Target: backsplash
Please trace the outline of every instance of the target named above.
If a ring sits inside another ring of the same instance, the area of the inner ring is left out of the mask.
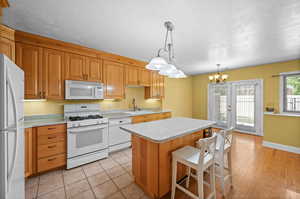
[[[162,108],[161,100],[150,99],[146,100],[144,98],[144,87],[138,88],[126,88],[126,98],[122,100],[61,100],[29,101],[25,101],[24,106],[24,114],[27,116],[31,115],[52,114],[63,114],[63,104],[84,103],[98,103],[101,107],[102,110],[125,109],[132,108],[132,99],[134,98],[136,99],[136,103],[139,108],[153,109],[157,109]]]

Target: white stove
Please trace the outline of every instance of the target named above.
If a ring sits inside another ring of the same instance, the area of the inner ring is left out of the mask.
[[[67,154],[67,169],[75,167],[104,158],[108,157],[108,119],[101,116],[100,108],[100,104],[71,104],[69,105],[64,105],[64,116],[67,121],[67,135],[68,139]]]

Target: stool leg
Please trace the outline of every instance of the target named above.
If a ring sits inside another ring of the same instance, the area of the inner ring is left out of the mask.
[[[231,152],[230,150],[227,154],[228,168],[230,177],[230,181],[231,187],[233,186],[232,177],[232,161],[231,156]]]
[[[202,170],[198,170],[197,173],[198,190],[198,195],[199,199],[203,199],[204,198],[203,185],[203,172]]]
[[[216,195],[215,180],[215,166],[214,163],[211,167],[210,165],[210,185],[211,191],[213,194],[213,198],[216,199]]]
[[[220,166],[220,179],[221,183],[222,195],[225,196],[225,183],[224,168],[224,162],[223,160]]]
[[[172,161],[172,188],[171,195],[171,199],[174,199],[175,197],[176,185],[177,169],[177,162],[174,158]]]
[[[190,180],[191,173],[191,169],[189,166],[187,169],[187,177],[186,184],[186,188],[189,188]]]

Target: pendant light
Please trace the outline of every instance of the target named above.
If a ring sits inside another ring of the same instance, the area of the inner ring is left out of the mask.
[[[177,69],[179,68],[174,65],[176,65],[174,59],[175,58],[174,54],[174,50],[173,37],[172,33],[174,29],[174,25],[169,21],[163,23],[167,30],[166,34],[165,39],[164,47],[159,49],[156,57],[152,58],[150,62],[146,65],[146,68],[150,70],[154,70],[159,71],[159,74],[162,75],[167,76],[171,78],[185,78],[186,76],[183,71]],[[168,62],[165,58],[161,57],[162,52],[163,53],[167,53],[168,55]]]

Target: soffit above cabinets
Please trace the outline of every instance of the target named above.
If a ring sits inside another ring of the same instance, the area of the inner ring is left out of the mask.
[[[171,1],[163,0],[142,1],[138,0],[126,1],[118,0],[114,1],[92,0],[88,2],[77,0],[46,0],[42,1],[30,0],[23,1],[11,0],[9,2],[11,7],[4,9],[3,23],[13,28],[93,48],[145,61],[149,61],[151,57],[155,56],[154,52],[161,46],[165,29],[161,27],[166,20],[171,20],[175,25],[174,38],[176,45],[176,63],[188,74],[194,74],[212,72],[216,71],[215,63],[219,63],[227,69],[296,59],[300,59],[300,0],[230,0],[226,1],[214,0],[192,0],[188,1],[175,0]]]

